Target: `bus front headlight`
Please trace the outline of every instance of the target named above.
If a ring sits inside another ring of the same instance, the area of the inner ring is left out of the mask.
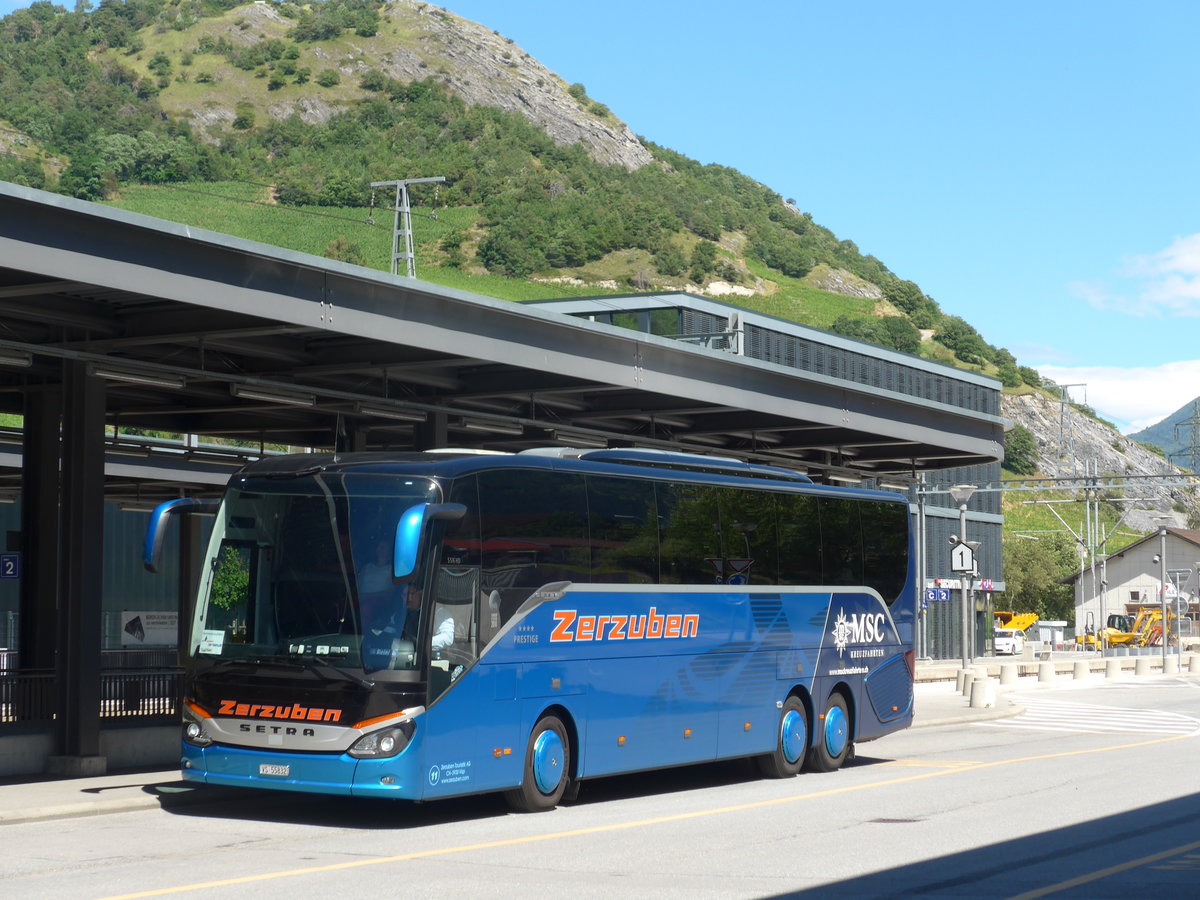
[[[415,724],[412,719],[406,718],[401,720],[395,725],[365,735],[357,740],[347,751],[350,756],[361,759],[387,758],[397,755],[407,747],[415,730]]]

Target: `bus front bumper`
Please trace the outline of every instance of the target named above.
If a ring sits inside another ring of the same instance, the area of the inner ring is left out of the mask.
[[[330,794],[359,797],[385,797],[415,800],[420,799],[422,785],[414,754],[402,752],[396,756],[382,759],[357,759],[346,754],[301,754],[245,749],[219,744],[200,749],[184,742],[182,749],[181,771],[184,781],[227,786]]]

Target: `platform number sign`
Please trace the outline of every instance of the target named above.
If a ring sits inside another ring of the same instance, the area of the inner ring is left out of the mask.
[[[951,571],[956,572],[973,572],[975,565],[974,554],[970,546],[964,543],[958,543],[952,548],[951,555]]]
[[[21,562],[20,553],[14,552],[8,552],[4,553],[0,553],[0,579],[19,579],[21,572]]]

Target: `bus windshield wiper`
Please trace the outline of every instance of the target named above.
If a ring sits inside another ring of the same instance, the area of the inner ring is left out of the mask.
[[[284,657],[278,656],[249,656],[245,657],[232,657],[222,658],[213,662],[210,670],[221,668],[234,665],[266,665],[284,663],[289,662]]]
[[[376,683],[340,667],[323,657],[315,656],[311,658],[302,658],[293,662],[298,665],[323,677],[328,677],[328,672],[333,672],[345,680],[351,681],[365,688],[373,688]]]

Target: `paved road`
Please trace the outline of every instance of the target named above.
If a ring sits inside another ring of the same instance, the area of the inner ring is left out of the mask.
[[[0,870],[6,897],[65,899],[127,897],[282,898],[392,895],[466,897],[560,896],[581,897],[1011,897],[1184,896],[1194,892],[1200,864],[1197,728],[1179,729],[1184,721],[1200,722],[1200,689],[1195,680],[1163,678],[1133,684],[1029,692],[1021,698],[1028,717],[1040,709],[1072,727],[1044,731],[1018,718],[913,730],[861,747],[855,763],[839,772],[777,781],[755,780],[741,763],[673,770],[587,784],[577,804],[542,815],[509,815],[494,796],[417,805],[251,792],[232,800],[4,826]],[[1154,724],[1127,733],[1101,726],[1146,714]]]

